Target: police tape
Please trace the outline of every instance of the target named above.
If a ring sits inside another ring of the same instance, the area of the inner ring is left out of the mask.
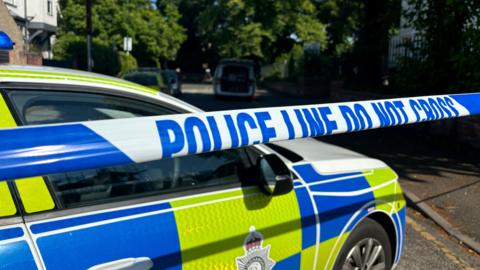
[[[480,115],[480,93],[447,95],[323,104],[300,106],[261,108],[254,109],[182,114],[135,118],[96,121],[77,123],[24,127],[0,130],[0,180],[12,179],[132,163],[138,163],[199,153],[209,152],[277,141],[320,136],[350,132],[472,115]]]

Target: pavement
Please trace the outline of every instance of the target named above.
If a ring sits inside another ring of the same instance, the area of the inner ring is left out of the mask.
[[[441,141],[423,135],[421,128],[409,126],[358,132],[354,134],[345,134],[319,138],[320,140],[335,144],[384,161],[398,173],[401,186],[416,199],[410,202],[412,206],[424,205],[446,221],[449,226],[475,243],[480,242],[480,211],[478,207],[480,203],[480,156],[477,151],[448,141]],[[425,216],[428,212],[422,211],[423,215],[412,208],[407,213],[407,239],[401,263],[397,269],[480,269],[480,255],[468,248],[444,229]],[[308,104],[324,103],[329,101],[318,99],[305,99],[293,97],[263,89],[258,89],[256,99],[252,101],[231,99],[219,100],[214,98],[211,85],[191,84],[184,84],[182,99],[206,111]]]
[[[417,270],[432,269],[453,270],[462,269],[469,270],[480,269],[480,256],[474,252],[465,248],[456,241],[451,236],[447,234],[432,221],[426,218],[421,214],[413,209],[407,208],[407,214],[406,239],[400,263],[395,270]]]

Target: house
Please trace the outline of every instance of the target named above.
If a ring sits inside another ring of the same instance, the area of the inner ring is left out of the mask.
[[[55,41],[55,34],[57,30],[57,14],[58,16],[57,0],[0,0],[8,10],[9,14],[19,28],[23,38],[23,48],[26,53],[25,56],[29,62],[35,62],[33,64],[38,61],[35,56],[39,57],[44,59],[53,59],[52,47]],[[9,19],[1,15],[0,21]]]

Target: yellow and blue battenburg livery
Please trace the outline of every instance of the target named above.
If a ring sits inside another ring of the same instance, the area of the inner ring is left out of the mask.
[[[141,258],[151,261],[152,269],[237,269],[243,257],[248,256],[245,240],[251,231],[251,226],[255,223],[255,230],[263,235],[262,244],[256,251],[268,248],[263,255],[265,260],[272,262],[273,269],[331,269],[339,251],[355,225],[368,215],[382,215],[389,218],[388,223],[395,249],[395,263],[399,260],[404,239],[405,219],[405,205],[395,173],[388,168],[334,175],[320,175],[309,163],[294,166],[294,171],[301,177],[295,183],[294,192],[279,197],[267,197],[252,190],[233,189],[222,192],[118,209],[71,216],[62,219],[30,223],[29,229],[36,247],[42,251],[42,264],[50,269],[82,269],[121,258]],[[2,229],[2,245],[7,252],[0,254],[2,262],[26,269],[35,269],[35,262],[24,254],[30,254],[28,242],[22,228]]]
[[[98,207],[59,209],[59,198],[51,195],[52,186],[39,175],[71,172],[78,177],[111,166],[127,165],[129,170],[145,162],[275,142],[456,117],[480,114],[480,94],[445,95],[398,99],[203,113],[184,107],[192,113],[123,119],[24,127],[15,127],[20,123],[6,94],[0,95],[0,140],[0,180],[12,180],[0,182],[0,256],[0,269],[307,269],[332,269],[351,235],[367,217],[379,223],[387,233],[392,255],[388,253],[394,265],[399,262],[405,235],[405,202],[395,172],[382,162],[358,155],[350,158],[343,152],[328,152],[328,157],[320,157],[327,148],[314,141],[301,141],[307,145],[304,158],[284,161],[295,176],[292,191],[278,196],[267,196],[255,186],[230,186],[210,191],[183,192],[177,195],[133,200],[120,204],[103,204]],[[52,84],[103,88],[110,96],[130,91],[149,92],[141,87],[111,78],[82,74],[0,69],[0,91],[10,88],[7,83],[24,83],[26,88],[42,85],[41,90]],[[283,154],[272,147],[257,146],[264,153]],[[162,99],[154,93],[147,93],[152,96],[144,99]],[[164,102],[175,102],[167,97]],[[96,195],[85,193],[91,199]]]

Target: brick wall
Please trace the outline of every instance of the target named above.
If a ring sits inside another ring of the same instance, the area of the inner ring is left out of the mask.
[[[19,28],[10,14],[3,1],[0,0],[0,30],[6,32],[13,41],[15,43],[14,50],[9,52],[10,59],[9,64],[26,64],[27,62],[26,57],[24,53],[23,38],[22,34]]]
[[[40,53],[27,53],[27,63],[28,65],[32,65],[41,66],[43,61],[42,56]]]

